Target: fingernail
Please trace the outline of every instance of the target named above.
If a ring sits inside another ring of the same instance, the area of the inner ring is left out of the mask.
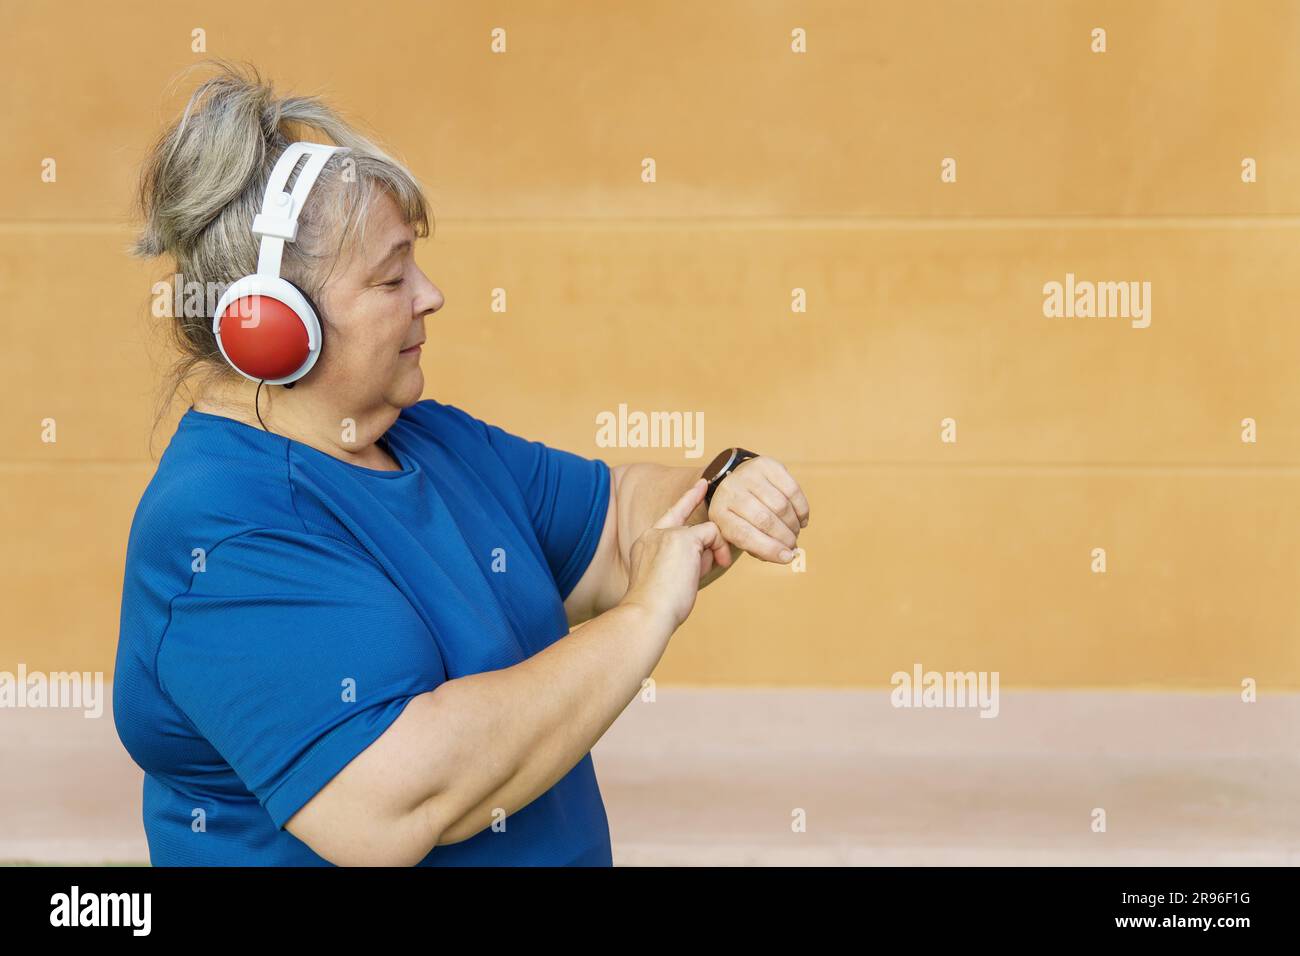
[[[794,554],[789,550],[782,550],[780,553],[779,558],[783,563],[787,563],[792,560]]]

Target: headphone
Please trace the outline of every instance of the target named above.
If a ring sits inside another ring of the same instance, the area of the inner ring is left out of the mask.
[[[298,141],[287,147],[279,158],[268,181],[261,211],[253,220],[251,233],[261,237],[257,273],[240,278],[226,289],[215,308],[212,329],[222,356],[234,369],[247,378],[260,383],[290,387],[309,372],[320,355],[322,339],[321,313],[304,290],[280,275],[284,244],[297,239],[298,220],[309,192],[332,153],[346,148]],[[289,176],[305,155],[307,160],[296,178],[291,194],[285,191]]]

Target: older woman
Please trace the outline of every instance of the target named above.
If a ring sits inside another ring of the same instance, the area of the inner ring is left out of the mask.
[[[614,467],[511,434],[450,405],[424,399],[420,353],[444,296],[415,262],[415,241],[429,234],[425,200],[413,176],[315,98],[278,98],[253,72],[222,64],[157,143],[143,173],[141,256],[169,255],[187,283],[228,285],[247,275],[281,277],[300,291],[247,296],[266,308],[286,299],[292,342],[233,307],[174,320],[183,357],[163,397],[198,372],[201,381],[135,512],[127,553],[114,699],[118,736],[145,772],[142,813],[154,865],[492,864],[609,865],[612,859],[607,822],[589,751],[638,691],[705,586],[743,553],[787,563],[808,517],[808,502],[785,468],[771,458],[728,448],[704,470],[639,464]],[[278,161],[290,148],[318,158],[292,187],[272,181]],[[336,148],[305,153],[308,138]]]

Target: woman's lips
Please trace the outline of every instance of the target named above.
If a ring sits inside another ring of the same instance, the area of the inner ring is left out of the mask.
[[[420,354],[422,347],[422,343],[403,350],[398,354],[405,355],[416,355]]]

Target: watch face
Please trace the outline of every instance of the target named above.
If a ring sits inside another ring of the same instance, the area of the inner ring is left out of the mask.
[[[716,479],[719,473],[730,461],[735,450],[734,448],[728,448],[719,453],[710,463],[703,472],[703,476],[711,483]]]

